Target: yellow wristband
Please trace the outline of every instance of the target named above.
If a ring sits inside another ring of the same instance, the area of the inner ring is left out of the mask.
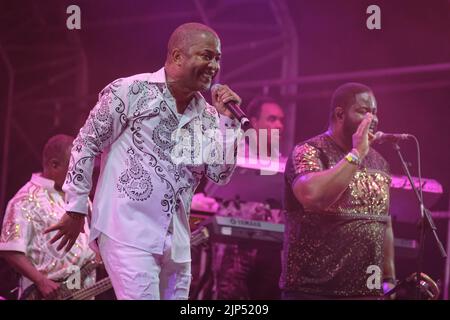
[[[346,160],[350,163],[358,166],[360,165],[360,161],[358,157],[354,154],[350,152],[351,153],[348,153],[345,157]]]

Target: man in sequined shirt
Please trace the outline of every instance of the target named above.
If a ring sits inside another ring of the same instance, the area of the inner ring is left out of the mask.
[[[220,39],[214,30],[205,25],[197,23],[186,23],[175,29],[168,42],[165,66],[156,72],[139,74],[114,81],[100,93],[98,102],[75,140],[66,181],[63,188],[66,192],[66,209],[67,213],[58,224],[46,231],[55,233],[52,241],[62,238],[59,248],[71,247],[84,223],[86,211],[84,201],[92,187],[92,170],[95,157],[101,154],[101,167],[93,207],[90,241],[93,246],[97,245],[118,299],[152,300],[156,299],[188,299],[191,276],[191,261],[189,215],[193,194],[201,179],[206,177],[218,184],[226,184],[234,171],[239,123],[226,108],[225,104],[231,101],[240,104],[241,98],[226,85],[222,85],[212,91],[212,105],[208,104],[200,92],[208,90],[220,69],[221,47]]]
[[[47,242],[52,238],[48,234],[44,234],[44,230],[57,222],[65,214],[64,203],[64,193],[61,189],[67,172],[73,137],[65,135],[56,135],[48,140],[43,151],[43,173],[33,173],[31,178],[16,194],[8,203],[0,236],[0,255],[22,275],[19,286],[19,297],[27,287],[34,283],[44,299],[51,299],[60,286],[57,282],[69,277],[73,272],[95,258],[94,252],[88,246],[88,230],[80,235],[75,244],[68,252],[58,252],[56,248],[57,244],[52,245]],[[95,278],[95,272],[84,280],[83,286],[93,285]]]
[[[364,85],[356,83],[348,83],[339,87],[332,96],[329,128],[326,132],[297,145],[288,160],[285,172],[285,194],[286,224],[281,278],[280,283],[284,299],[367,299],[378,298],[382,295],[383,281],[392,282],[395,277],[392,226],[389,214],[389,189],[391,180],[387,163],[380,154],[370,147],[378,121],[376,100],[371,89]]]

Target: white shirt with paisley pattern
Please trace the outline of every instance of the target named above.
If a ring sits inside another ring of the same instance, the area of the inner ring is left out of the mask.
[[[66,210],[82,213],[87,213],[86,201],[92,185],[92,174],[95,157],[101,154],[101,167],[94,200],[91,230],[91,242],[102,233],[118,242],[156,254],[162,254],[166,232],[172,232],[172,259],[177,262],[187,262],[191,260],[190,245],[189,213],[193,193],[203,176],[219,184],[228,183],[235,166],[240,127],[238,121],[218,114],[215,108],[207,103],[201,94],[197,93],[182,115],[178,114],[175,101],[167,87],[164,67],[157,72],[140,74],[116,80],[100,92],[98,101],[74,142],[68,173],[63,189],[66,193]],[[197,161],[183,161],[179,163],[174,155],[178,146],[176,138],[179,128],[193,136],[200,133],[199,143],[194,143],[190,153],[193,159],[200,154],[206,154]],[[220,133],[220,137],[207,135],[205,131],[213,129]],[[218,161],[205,161],[216,156]],[[221,145],[224,151],[217,157]],[[224,135],[226,131],[234,133]],[[226,156],[227,162],[221,161]]]

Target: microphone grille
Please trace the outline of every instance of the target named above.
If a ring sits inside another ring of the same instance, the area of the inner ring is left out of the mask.
[[[385,134],[381,131],[377,131],[375,134],[375,140],[379,140],[377,139],[383,138],[381,137]]]

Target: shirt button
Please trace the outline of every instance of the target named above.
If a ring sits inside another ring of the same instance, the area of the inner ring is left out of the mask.
[[[168,212],[167,217],[170,217],[170,214]]]

